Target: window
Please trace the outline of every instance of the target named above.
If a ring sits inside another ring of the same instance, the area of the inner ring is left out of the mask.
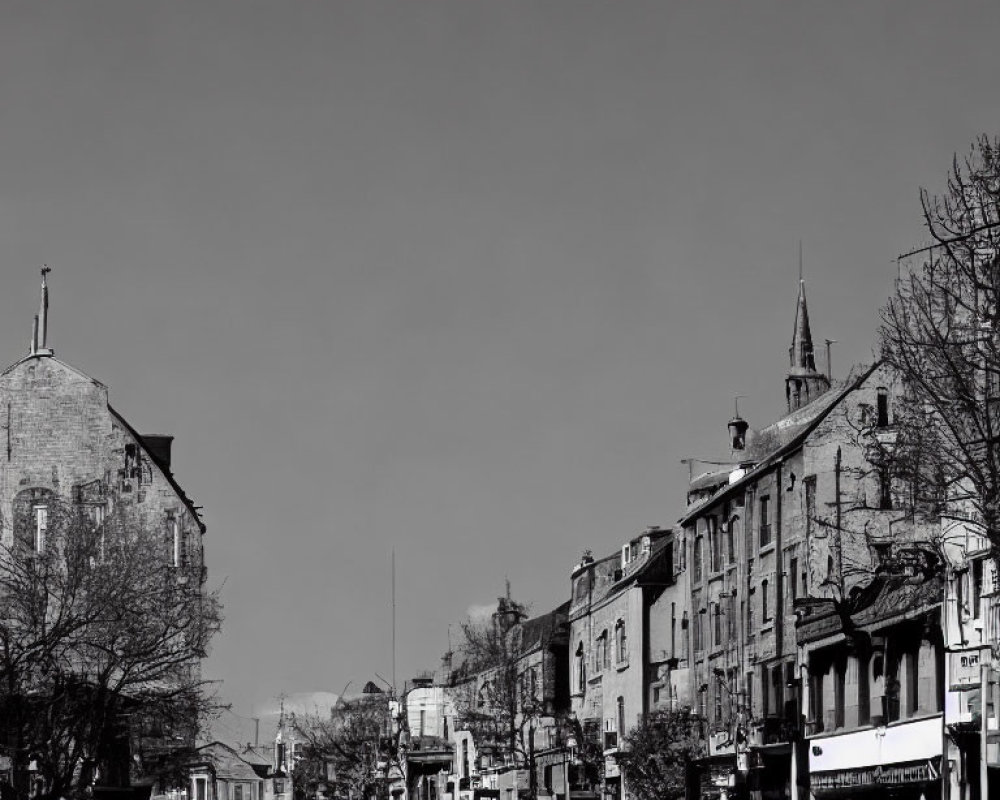
[[[755,594],[755,588],[751,587],[749,591],[749,599],[747,605],[747,637],[753,637],[756,631],[756,625],[754,609],[756,601]]]
[[[598,636],[596,641],[594,665],[595,674],[610,666],[610,661],[608,647],[608,633],[606,629]]]
[[[693,547],[693,580],[700,581],[702,577],[702,557],[703,537],[700,533],[695,536]]]
[[[877,411],[876,426],[883,429],[889,425],[889,403],[888,390],[882,386],[877,391]]]
[[[617,661],[620,665],[628,662],[627,639],[625,625],[623,620],[619,619],[616,624],[616,639]]]
[[[45,550],[46,537],[48,524],[48,506],[43,504],[34,505],[34,525],[33,548],[34,552],[41,553]]]
[[[584,656],[584,648],[582,640],[579,644],[575,654],[576,665],[576,679],[577,691],[582,694],[585,691],[586,679]]]
[[[803,486],[805,498],[805,523],[807,540],[811,537],[815,530],[816,514],[816,476],[808,476],[803,481]]]
[[[842,728],[845,726],[845,695],[846,673],[846,661],[842,658],[835,663],[833,672],[834,684],[834,728]]]
[[[419,712],[419,736],[423,737],[425,734],[426,710],[422,709]]]
[[[470,770],[469,753],[469,741],[467,738],[463,738],[462,745],[462,764],[460,778],[468,778]]]
[[[723,566],[723,541],[718,526],[718,517],[712,516],[708,518],[709,539],[711,550],[711,571],[716,572],[721,570]]]
[[[721,603],[714,604],[713,624],[714,632],[714,646],[720,646],[723,644]]]
[[[194,800],[207,800],[207,777],[194,777]]]
[[[789,596],[791,605],[794,606],[794,603],[798,596],[797,588],[798,562],[798,558],[790,558],[788,574],[789,576],[788,584],[789,582],[790,591]]]
[[[244,788],[243,784],[239,783],[235,783],[233,786],[233,800],[244,800]]]
[[[900,692],[901,686],[900,679],[900,654],[890,651],[885,661],[885,674],[884,715],[887,722],[893,722],[900,719]]]
[[[892,509],[891,478],[890,470],[888,465],[881,465],[878,469],[879,491],[879,510],[888,510]]]
[[[704,649],[702,630],[702,620],[705,614],[705,610],[700,607],[700,592],[695,592],[692,597],[692,602],[694,610],[694,628],[693,632],[694,648],[697,652]]]
[[[769,611],[768,584],[768,580],[766,579],[761,582],[761,594],[762,616],[762,622],[766,624],[771,619]]]
[[[746,713],[748,717],[753,717],[754,685],[754,679],[753,672],[746,672]]]
[[[813,723],[815,732],[822,732],[824,728],[823,719],[823,673],[817,672],[810,674],[809,691],[809,706],[810,718]]]
[[[670,658],[676,658],[676,625],[677,621],[676,614],[676,603],[671,603],[671,623]]]
[[[736,604],[735,597],[731,594],[728,599],[728,606],[726,618],[727,625],[726,625],[728,641],[735,642],[737,638],[736,621]]]
[[[863,656],[858,656],[858,724],[863,726],[870,723],[871,715],[869,668],[869,663],[867,658]]]
[[[800,594],[801,597],[808,597],[808,572],[804,565],[803,569],[801,573]],[[793,578],[794,581],[794,575]]]
[[[974,619],[979,619],[980,615],[980,599],[982,591],[984,559],[977,559],[972,561],[970,566],[971,576],[971,595],[970,599],[971,609],[971,614]]]
[[[733,565],[736,561],[736,540],[738,535],[739,517],[737,516],[731,519],[727,528],[727,533],[726,542],[728,563]]]
[[[713,720],[717,723],[721,723],[723,719],[723,689],[721,679],[717,676],[713,676],[714,713]]]
[[[759,499],[759,531],[760,547],[765,547],[771,542],[771,528],[769,514],[769,496],[765,495]]]
[[[919,661],[918,652],[915,648],[905,653],[904,660],[906,683],[906,706],[905,711],[907,715],[911,716],[917,714],[919,707]],[[983,691],[987,690],[988,687],[984,687]]]
[[[784,683],[783,666],[779,664],[771,668],[770,675],[771,683],[770,700],[771,704],[770,713],[774,716],[781,716],[784,711]]]

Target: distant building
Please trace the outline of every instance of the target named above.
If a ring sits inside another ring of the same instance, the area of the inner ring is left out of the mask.
[[[601,793],[611,798],[625,798],[618,756],[625,736],[652,709],[683,703],[687,696],[686,651],[682,644],[682,610],[687,599],[677,581],[674,532],[654,527],[628,540],[612,555],[596,560],[587,555],[571,574],[571,598],[568,611],[570,624],[570,674],[569,687],[572,713],[579,723],[579,735],[598,743],[604,754],[603,785],[589,785],[583,769],[571,772],[570,795]]]
[[[243,758],[236,750],[220,742],[213,742],[197,749],[196,753],[188,767],[191,785],[190,794],[191,800],[264,800],[266,796],[264,787],[265,781],[248,761]]]

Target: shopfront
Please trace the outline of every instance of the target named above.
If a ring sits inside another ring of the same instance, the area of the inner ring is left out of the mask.
[[[808,741],[810,774],[809,781],[811,796],[817,800],[828,798],[897,798],[917,800],[939,800],[941,796],[942,741],[941,714],[884,727],[876,727],[839,735],[812,738]]]

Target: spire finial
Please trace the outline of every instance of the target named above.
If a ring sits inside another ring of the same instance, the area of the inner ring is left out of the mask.
[[[35,347],[32,354],[42,354],[51,355],[52,351],[47,344],[48,312],[48,289],[46,276],[52,270],[47,265],[43,265],[40,270],[41,276],[41,292],[39,312],[37,319],[38,323],[37,335],[35,339]]]
[[[800,284],[804,282],[803,275],[803,253],[802,240],[800,239],[798,243],[799,247],[798,254],[799,280]]]

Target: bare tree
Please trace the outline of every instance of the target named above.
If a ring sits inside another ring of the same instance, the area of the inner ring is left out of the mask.
[[[391,716],[390,696],[381,691],[350,699],[340,698],[328,715],[311,714],[293,715],[292,724],[304,742],[294,774],[296,790],[308,797],[316,796],[321,786],[332,787],[334,796],[383,797],[387,795],[387,780],[394,768],[401,775],[399,744]]]
[[[995,556],[1000,550],[1000,454],[997,450],[1000,421],[995,411],[1000,397],[1000,345],[998,325],[1000,310],[1000,142],[982,135],[964,160],[954,159],[945,190],[942,194],[921,193],[923,218],[933,244],[916,254],[921,263],[899,278],[896,291],[882,311],[880,346],[882,359],[897,372],[906,386],[912,427],[925,430],[934,445],[926,451],[930,457],[913,476],[926,495],[945,494],[950,510],[959,509],[981,527]]]
[[[456,688],[456,704],[460,724],[472,732],[479,747],[489,746],[515,761],[527,759],[529,749],[525,734],[525,722],[538,713],[537,698],[529,680],[525,682],[521,624],[527,615],[525,606],[511,599],[509,595],[499,599],[496,612],[486,621],[466,620],[462,625],[461,653],[463,657],[462,673],[464,677]]]
[[[707,754],[701,732],[704,721],[687,710],[654,712],[648,715],[624,737],[624,747],[618,757],[623,775],[631,793],[641,800],[675,800],[685,796],[689,766],[693,760]]]
[[[204,589],[200,565],[187,568],[171,567],[161,531],[124,503],[98,525],[77,506],[49,499],[46,539],[31,546],[17,536],[11,545],[0,546],[0,725],[17,774],[23,775],[29,759],[37,769],[34,791],[44,797],[61,797],[83,792],[95,782],[127,785],[137,765],[152,769],[174,748],[162,746],[167,742],[191,745],[200,720],[213,704],[198,668],[211,637],[221,624],[221,607],[217,595]]]

